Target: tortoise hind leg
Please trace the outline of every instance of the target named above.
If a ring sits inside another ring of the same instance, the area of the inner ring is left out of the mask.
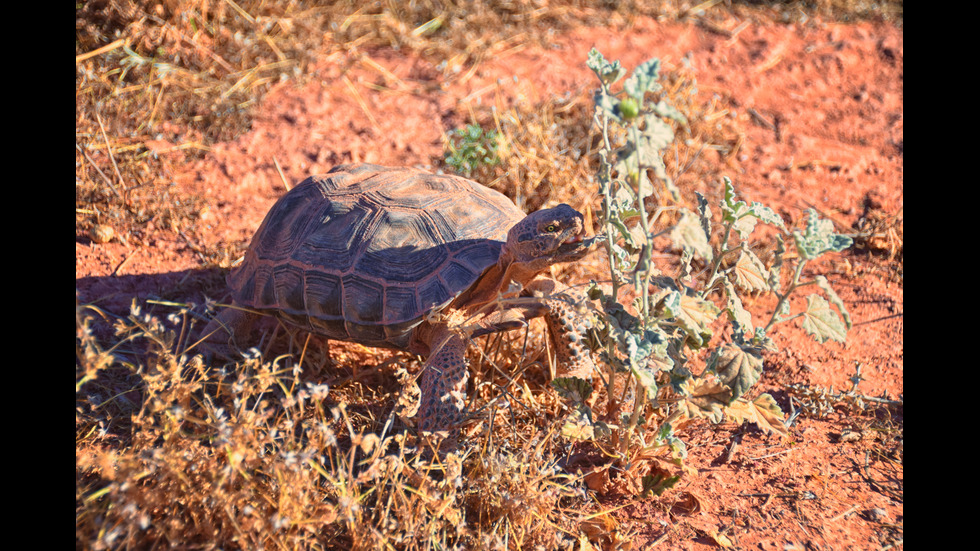
[[[237,356],[236,352],[243,349],[252,328],[261,315],[247,310],[237,308],[233,306],[223,309],[205,328],[201,334],[201,348],[204,353],[227,359],[231,359]]]

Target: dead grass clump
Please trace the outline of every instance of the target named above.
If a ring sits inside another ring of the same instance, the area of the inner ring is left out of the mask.
[[[583,94],[568,99],[553,98],[533,106],[521,105],[497,115],[497,111],[493,110],[487,125],[498,133],[498,155],[501,161],[498,166],[481,165],[473,175],[477,180],[510,196],[517,205],[529,213],[551,204],[565,202],[580,210],[592,202],[594,194],[590,185],[594,177],[592,162],[591,102]]]
[[[440,454],[377,407],[377,397],[363,396],[356,383],[331,387],[310,378],[295,362],[299,349],[269,360],[249,350],[235,366],[215,366],[188,352],[183,326],[192,318],[181,309],[162,321],[135,308],[128,317],[114,321],[116,336],[101,342],[92,335],[93,314],[108,316],[91,307],[77,308],[76,337],[76,542],[92,549],[203,545],[242,547],[409,549],[444,547],[524,548],[535,545],[553,548],[567,536],[575,537],[581,509],[588,508],[581,482],[557,466],[565,445],[550,425],[539,427],[541,416],[554,414],[550,400],[523,399],[515,418],[519,428],[507,422],[473,425],[477,437],[461,441],[454,453]],[[518,372],[512,387],[540,393],[539,378],[523,379]],[[505,356],[494,353],[488,360],[506,365]]]
[[[855,239],[855,249],[886,258],[890,262],[897,262],[897,271],[903,274],[904,258],[904,211],[900,210],[893,214],[881,210],[880,205],[870,198],[866,198],[864,212],[855,225],[856,234]]]
[[[203,1],[194,2],[110,1],[80,3],[76,10],[76,239],[117,240],[125,244],[144,245],[156,230],[175,233],[199,253],[204,264],[224,264],[234,251],[198,247],[199,224],[210,215],[203,200],[179,191],[170,176],[170,163],[180,163],[207,150],[210,143],[231,139],[249,127],[249,109],[271,85],[300,71],[323,43],[324,34],[312,31],[319,26],[318,12],[296,2],[278,3]]]
[[[628,27],[638,17],[680,20],[692,19],[714,27],[709,21],[723,21],[733,13],[742,18],[773,18],[796,21],[817,15],[830,19],[845,20],[873,18],[902,20],[902,0],[870,3],[859,0],[829,0],[782,2],[725,2],[723,7],[714,8],[721,2],[637,1],[591,3],[574,0],[487,0],[475,2],[421,0],[412,2],[359,2],[344,0],[330,5],[331,30],[335,41],[349,47],[367,47],[406,48],[436,59],[447,75],[460,73],[467,67],[528,42],[546,44],[555,33],[581,26]]]
[[[745,134],[736,112],[729,107],[733,104],[732,99],[717,92],[705,93],[698,88],[695,72],[682,61],[680,65],[663,72],[661,79],[664,98],[687,117],[688,127],[679,129],[673,146],[664,151],[664,162],[676,185],[690,202],[693,198],[693,191],[698,190],[706,194],[705,183],[720,181],[722,175],[740,150]]]
[[[247,127],[247,108],[272,84],[302,68],[324,41],[324,35],[313,31],[319,25],[321,13],[308,8],[301,2],[274,3],[246,2],[237,3],[207,0],[193,2],[111,1],[83,3],[76,11],[76,112],[91,115],[92,101],[99,101],[104,109],[118,108],[102,114],[105,120],[126,123],[127,128],[114,128],[110,130],[140,130],[147,133],[158,131],[161,121],[174,121],[194,129],[209,142],[228,139]],[[96,56],[90,53],[103,48],[109,48]]]
[[[577,532],[577,516],[574,511],[562,510],[561,504],[577,503],[581,507],[585,497],[584,491],[574,478],[564,473],[554,456],[554,435],[550,438],[526,441],[521,449],[510,449],[506,446],[484,451],[469,462],[467,475],[473,482],[465,500],[465,507],[474,515],[481,529],[480,542],[482,548],[533,548],[537,546],[547,549],[560,548],[562,543],[572,539]]]
[[[460,74],[465,68],[528,42],[544,43],[553,33],[582,24],[610,24],[609,16],[615,14],[617,19],[611,24],[624,24],[626,19],[616,12],[638,14],[656,12],[637,2],[621,3],[644,9],[630,11],[629,6],[611,6],[595,7],[573,0],[542,2],[538,0],[486,0],[478,2],[453,1],[377,2],[365,3],[346,0],[334,5],[347,15],[332,25],[336,40],[348,46],[406,48],[436,60],[441,69],[448,75]]]

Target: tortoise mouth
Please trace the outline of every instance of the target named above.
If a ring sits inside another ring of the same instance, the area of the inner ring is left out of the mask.
[[[564,239],[556,251],[555,256],[564,259],[576,259],[580,258],[592,250],[602,236],[597,236],[587,237],[583,229],[581,232]]]

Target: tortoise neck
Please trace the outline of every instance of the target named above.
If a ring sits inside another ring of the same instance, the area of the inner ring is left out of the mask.
[[[474,309],[479,308],[497,299],[499,293],[506,293],[512,282],[524,284],[531,281],[541,271],[532,269],[524,263],[516,262],[508,255],[503,254],[496,264],[489,267],[475,285],[466,302],[468,309]]]

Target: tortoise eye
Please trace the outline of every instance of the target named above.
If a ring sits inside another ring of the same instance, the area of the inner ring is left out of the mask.
[[[545,229],[546,232],[556,232],[557,230],[557,226],[554,224],[549,224]]]

